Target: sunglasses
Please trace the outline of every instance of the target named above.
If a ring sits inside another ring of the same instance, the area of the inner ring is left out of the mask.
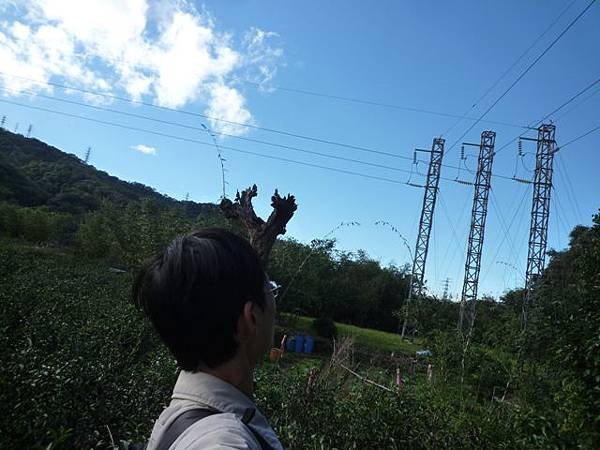
[[[271,280],[269,283],[270,285],[270,291],[273,296],[274,300],[275,299],[277,298],[281,288],[281,286],[276,283],[277,282]]]

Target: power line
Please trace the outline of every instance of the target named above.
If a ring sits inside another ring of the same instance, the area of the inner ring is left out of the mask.
[[[441,206],[447,221],[450,225],[452,234],[452,237],[460,253],[463,250],[460,243],[454,224],[450,218],[443,196],[441,194],[441,190],[439,194],[440,202]]]
[[[287,92],[325,98],[360,104],[387,108],[406,111],[433,115],[450,118],[454,118],[462,120],[470,120],[475,121],[477,118],[431,110],[427,109],[411,107],[369,100],[331,94],[303,89],[293,88],[278,85],[274,86],[270,86],[270,89]],[[482,122],[493,124],[507,126],[517,128],[523,128],[522,125],[500,121],[486,120]],[[259,88],[262,84],[239,78],[238,80],[246,84]]]
[[[549,118],[579,97],[600,82],[600,78],[593,81],[562,104],[551,112],[545,115],[540,121],[541,122],[548,118]]]
[[[448,150],[449,151],[459,142],[487,115],[517,84],[547,53],[570,29],[591,7],[595,2],[597,0],[591,0],[589,4],[570,22],[567,26],[534,60],[496,100],[482,113],[478,120],[473,123],[455,142]]]
[[[214,143],[205,142],[197,140],[141,128],[101,120],[55,110],[24,104],[3,99],[0,99],[0,102],[22,107],[79,119],[93,122],[101,124],[155,135],[198,144],[208,146],[214,147]],[[382,181],[390,182],[395,184],[406,185],[404,182],[383,177],[331,167],[275,156],[249,151],[227,146],[221,146],[221,148],[232,151],[280,161],[298,164],[362,177]],[[410,173],[410,171],[398,168],[394,170]],[[448,181],[455,181],[449,178],[439,177]],[[503,178],[512,179],[509,177],[503,176]],[[390,169],[386,165],[385,168]]]
[[[112,109],[95,105],[90,105],[80,102],[53,97],[40,94],[31,93],[30,95],[39,96],[52,100],[87,107],[92,109],[99,110],[136,118],[198,131],[204,131],[208,130],[209,133],[223,135],[241,139],[251,142],[263,144],[286,149],[319,156],[374,167],[396,171],[404,173],[410,173],[409,170],[391,166],[329,154],[297,147],[273,143],[265,141],[250,138],[246,138],[214,131],[204,127],[197,127],[164,120],[142,115]],[[231,149],[231,147],[216,144],[216,140],[212,145],[216,145],[218,152],[220,148],[225,149]],[[411,158],[391,154],[389,155],[411,160]],[[219,160],[223,159],[219,154]],[[0,90],[5,90],[1,87]]]
[[[498,174],[492,174],[492,177],[497,178],[513,181],[519,181],[523,183],[528,184],[533,183],[529,180],[518,180],[511,176],[504,175]],[[472,185],[473,183],[471,182],[440,176],[440,180],[448,181],[462,185]],[[442,167],[450,168],[459,170],[459,167],[450,165],[446,165],[442,164]],[[472,170],[466,167],[462,169],[469,173],[473,175],[476,173]],[[424,174],[419,171],[417,165],[417,169],[415,171],[418,175],[422,177],[426,177],[426,174]],[[423,162],[420,159],[419,162]]]
[[[554,206],[556,217],[555,222],[557,226],[559,235],[560,237],[561,232],[560,227],[562,226],[565,232],[568,236],[570,228],[567,223],[563,220],[563,216],[560,213],[563,209],[560,204],[561,202],[558,195],[558,192],[554,186],[552,188],[554,195],[552,199],[554,202]],[[561,240],[557,239],[559,244],[560,246],[560,241]]]
[[[580,206],[576,195],[569,175],[565,165],[560,157],[560,153],[556,157],[557,165],[557,169],[561,169],[556,171],[563,182],[565,183],[566,187],[567,198],[570,204],[574,214],[582,224],[583,222],[583,216],[581,212]]]
[[[56,87],[65,90],[69,90],[102,97],[123,102],[135,104],[166,111],[197,117],[250,129],[263,131],[304,140],[359,150],[364,150],[371,151],[368,148],[344,143],[328,139],[321,138],[293,132],[233,121],[206,115],[201,113],[167,107],[158,105],[148,102],[91,90],[67,85],[49,81],[42,81],[16,75],[1,71],[0,74],[29,81],[38,84]],[[503,123],[503,125],[524,128],[523,126]]]
[[[197,144],[213,147],[213,143],[201,141],[194,139],[155,131],[92,118],[64,112],[11,101],[0,99],[0,102],[51,113],[59,115],[93,122],[105,125],[154,135]],[[221,146],[221,148],[231,151],[260,157],[322,169],[361,177],[403,185],[405,185],[404,182],[388,178],[372,175],[331,167],[271,155],[225,146]]]
[[[596,90],[576,104],[571,108],[570,108],[555,118],[555,122],[561,121],[566,115],[570,114],[573,110],[578,108],[587,102],[600,92],[600,89],[596,89]]]
[[[561,150],[570,145],[599,130],[600,130],[600,125],[572,139],[566,143],[560,146],[558,150]]]
[[[555,216],[554,220],[556,228],[557,236],[556,240],[560,250],[561,242],[561,238],[563,234],[563,230],[561,228],[561,223],[563,228],[568,234],[568,226],[564,226],[560,212],[562,208],[558,199],[557,194],[557,190],[553,187],[554,194],[551,199],[551,203],[555,211],[554,212]]]
[[[454,249],[450,258],[448,259],[447,257],[451,247],[452,247],[452,241],[450,240],[447,245],[446,250],[442,259],[442,261],[448,261],[448,264],[446,264],[446,267],[455,267],[453,263],[455,258],[457,254],[456,248]],[[470,219],[470,218],[466,213],[470,198],[469,196],[465,196],[465,200],[461,209],[460,215],[458,217],[462,218],[464,217]],[[461,277],[456,277],[453,279],[457,280]],[[462,248],[461,250],[459,246],[459,252],[462,253]],[[466,225],[464,229],[469,229]],[[460,271],[460,263],[458,266]],[[465,236],[465,242],[467,237]]]
[[[493,189],[491,189],[491,197],[494,208],[494,210],[499,218],[504,231],[506,236],[506,239],[510,247],[512,254],[516,254],[515,247],[511,238],[510,237],[509,229],[506,224],[504,217],[500,209],[498,200],[497,200]]]
[[[549,113],[545,114],[540,120],[536,121],[530,123],[527,128],[530,129],[534,127],[539,125],[565,107],[571,103],[600,82],[600,78],[596,79],[568,99],[559,106]],[[524,132],[519,135],[515,137],[502,146],[497,149],[496,153],[506,148],[510,145],[516,141],[526,133]],[[568,114],[566,113],[562,115],[561,114],[561,118]],[[569,112],[573,110],[571,109]]]
[[[286,87],[279,85],[270,85],[269,90],[284,91],[294,93],[326,98],[348,102],[406,111],[410,112],[421,113],[451,118],[455,118],[467,120],[478,120],[475,118],[467,116],[420,108],[394,104],[347,96],[343,96],[314,91],[310,90]],[[523,125],[500,121],[483,120],[483,122],[517,128],[523,128]],[[234,79],[259,89],[263,84],[240,78]],[[114,63],[119,63],[124,61],[124,59],[110,58],[101,58]],[[88,54],[76,53],[72,55],[82,59],[87,59]],[[7,75],[27,79],[27,78],[0,72]],[[242,126],[247,126],[246,124],[230,122]],[[36,80],[28,79],[28,80],[36,82]],[[214,118],[212,120],[222,120]],[[95,95],[103,95],[99,93]]]
[[[110,108],[62,98],[42,94],[29,91],[21,91],[18,93],[26,93],[27,95],[34,96],[60,102],[108,112],[145,120],[149,120],[155,122],[187,129],[205,132],[205,127],[184,124],[177,122],[160,119],[144,115],[122,111]],[[210,129],[211,133],[218,135],[235,139],[277,147],[291,150],[302,151],[307,151],[306,149],[299,147],[275,143],[268,141],[235,135]],[[411,157],[400,155],[385,151],[350,144],[336,143],[332,141],[329,145],[335,145],[355,150],[392,157],[394,158],[413,161]],[[11,90],[0,87],[0,90],[13,93]]]
[[[306,148],[276,143],[268,141],[229,134],[227,133],[215,131],[211,129],[210,133],[245,141],[315,155],[328,158],[396,171],[411,174],[409,170],[346,157],[339,156],[307,149]],[[146,120],[191,130],[205,132],[205,128],[201,126],[194,126],[134,113],[127,112],[97,105],[93,105],[86,103],[37,93],[29,91],[21,91],[18,93],[24,93],[31,96],[43,98],[63,103],[85,107],[91,109],[108,112],[138,119]],[[409,157],[371,148],[339,143],[334,143],[336,145],[364,152],[392,157],[399,159],[408,160],[413,160]],[[498,174],[494,174],[495,177],[513,180],[509,176]],[[442,165],[451,169],[457,169],[459,168],[451,165]],[[14,91],[0,87],[2,91],[13,93]],[[475,173],[469,169],[465,168],[468,173]],[[225,146],[219,146],[222,148],[228,148]]]
[[[471,112],[510,72],[529,52],[548,32],[576,2],[578,0],[572,0],[555,19],[533,42],[493,83],[472,105],[463,115],[465,116]],[[442,135],[446,135],[462,121],[460,117],[456,122],[445,131]]]
[[[525,199],[529,191],[529,185],[528,188],[524,191],[520,201],[516,208],[508,226],[503,229],[503,237],[499,243],[497,247],[496,251],[491,261],[486,270],[481,278],[481,282],[484,283],[488,276],[492,266],[493,262],[496,261],[499,253],[505,240],[507,240],[511,229],[517,217],[519,212],[524,204]]]

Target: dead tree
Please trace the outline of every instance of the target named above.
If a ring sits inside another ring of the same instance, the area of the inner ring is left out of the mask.
[[[275,241],[278,235],[283,235],[286,231],[286,225],[292,217],[297,208],[297,204],[293,195],[289,194],[285,197],[281,197],[276,189],[274,194],[271,198],[271,206],[274,208],[266,222],[255,213],[252,203],[252,198],[257,197],[257,185],[253,186],[242,191],[241,193],[238,191],[234,202],[226,198],[222,200],[220,206],[226,217],[241,222],[248,232],[250,243],[257,252],[264,266],[267,266],[270,252]]]

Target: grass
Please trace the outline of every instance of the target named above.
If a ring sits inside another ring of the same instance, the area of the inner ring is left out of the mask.
[[[389,353],[393,352],[413,356],[417,350],[422,348],[417,341],[402,340],[400,335],[372,329],[364,328],[336,322],[336,326],[339,335],[349,335],[354,337],[356,344],[363,347],[383,352]],[[296,330],[311,333],[315,333],[311,326],[313,318],[304,316],[294,316],[291,314],[282,312],[281,315],[294,324],[292,328]]]

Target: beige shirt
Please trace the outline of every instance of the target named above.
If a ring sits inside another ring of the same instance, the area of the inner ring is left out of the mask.
[[[230,449],[261,450],[261,446],[247,426],[240,420],[248,408],[256,409],[256,413],[248,425],[258,433],[275,449],[282,449],[281,444],[264,416],[258,410],[252,400],[234,386],[214,376],[202,372],[194,373],[182,371],[179,376],[173,392],[171,403],[161,414],[155,424],[146,450],[154,450],[158,444],[165,431],[178,415],[189,409],[204,408],[215,409],[223,413],[209,416],[200,420],[189,427],[179,436],[171,446],[169,450],[193,450],[202,449],[221,450]]]

